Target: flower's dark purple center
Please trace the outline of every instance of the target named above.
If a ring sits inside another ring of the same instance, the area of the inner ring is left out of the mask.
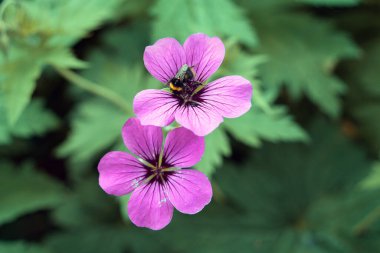
[[[165,162],[165,157],[162,158],[161,162],[159,162],[159,157],[156,158],[158,159],[152,160],[147,160],[147,161],[151,166],[144,165],[145,170],[146,168],[146,173],[144,177],[150,183],[157,182],[161,184],[163,184],[168,181],[168,177],[174,173],[175,173],[173,170],[173,166]]]
[[[179,71],[168,83],[168,85],[171,91],[173,96],[178,100],[180,106],[184,105],[197,106],[202,102],[201,94],[200,89],[203,85],[202,83],[195,80],[196,73],[192,67],[189,67],[185,64]]]

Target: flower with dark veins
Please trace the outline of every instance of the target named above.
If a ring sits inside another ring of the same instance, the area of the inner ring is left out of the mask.
[[[156,230],[162,229],[171,221],[174,207],[182,213],[194,214],[200,211],[211,201],[212,193],[211,185],[208,179],[203,173],[190,168],[200,161],[204,151],[204,138],[195,135],[190,131],[182,127],[173,129],[168,133],[164,145],[162,128],[154,126],[143,126],[137,118],[131,118],[123,125],[122,134],[125,145],[135,156],[125,152],[113,151],[106,154],[100,161],[98,167],[99,175],[99,183],[103,190],[109,194],[121,196],[132,192],[128,205],[128,213],[131,220],[135,225]]]
[[[223,121],[223,117],[232,118],[239,117],[248,111],[251,107],[252,87],[251,82],[240,76],[226,76],[206,84],[206,80],[218,69],[224,59],[225,49],[221,40],[215,36],[211,38],[204,34],[192,34],[185,42],[183,46],[176,40],[172,38],[159,39],[154,45],[146,47],[144,54],[144,63],[148,71],[161,82],[170,87],[170,91],[149,89],[137,94],[134,100],[134,111],[143,125],[167,126],[175,120],[181,125],[199,136],[207,135],[215,129]]]

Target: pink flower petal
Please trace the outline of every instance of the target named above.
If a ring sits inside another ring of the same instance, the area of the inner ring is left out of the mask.
[[[144,54],[144,62],[145,66],[150,73],[157,79],[163,83],[166,83],[177,74],[178,70],[185,64],[185,55],[184,51],[182,47],[178,41],[172,38],[165,38],[157,41],[154,45],[146,47]]]
[[[194,214],[200,211],[211,201],[212,195],[212,188],[210,183],[207,177],[202,173],[196,170],[188,169],[183,169],[178,171],[172,175],[170,175],[165,187],[166,192],[169,199],[176,209],[183,213]]]
[[[190,167],[194,165],[200,161],[202,156],[204,152],[204,138],[194,134],[189,130],[185,128],[181,127],[182,128],[177,128],[169,132],[166,139],[164,149],[164,155],[165,163],[169,164],[176,167],[183,168]]]
[[[168,225],[172,218],[173,212],[173,206],[170,202],[165,194],[163,188],[157,181],[152,183],[147,184],[136,189],[132,194],[130,199],[128,203],[128,213],[131,220],[135,225],[141,227],[146,227],[155,230],[159,230],[163,228]]]
[[[204,82],[218,69],[222,62],[224,58],[225,53],[225,49],[222,41],[217,37],[213,37],[211,38],[204,34],[193,34],[187,38],[184,44],[184,48],[186,55],[186,62],[189,66],[193,67],[196,73],[196,80],[200,82]]]
[[[219,112],[212,107],[205,104],[201,104],[197,106],[186,105],[188,106],[183,106],[176,111],[175,118],[178,123],[184,127],[190,130],[194,133],[199,136],[204,136],[208,134],[218,127],[221,122],[223,121],[223,117],[221,116]]]
[[[143,126],[137,118],[130,118],[124,125],[122,129],[122,134],[124,142],[127,148],[132,152],[142,158],[148,161],[156,160],[161,151],[163,136],[162,131],[160,127],[152,126]]]
[[[160,90],[148,89],[140,92],[135,96],[134,101],[134,111],[137,116],[140,120],[143,125],[150,125],[161,126],[161,127],[169,125],[174,121],[174,113],[178,106],[178,99],[174,98],[172,94],[166,91]]]
[[[98,166],[99,176],[99,184],[103,190],[109,194],[120,196],[127,194],[139,186],[141,182],[146,174],[146,170],[142,164],[135,158],[126,152],[114,151],[106,154],[100,161]]]
[[[200,98],[205,101],[202,102],[206,107],[211,108],[216,111],[220,113],[223,117],[232,118],[238,117],[242,115],[248,111],[251,107],[252,87],[251,83],[247,80],[240,76],[227,76],[216,80],[208,84],[201,92]]]

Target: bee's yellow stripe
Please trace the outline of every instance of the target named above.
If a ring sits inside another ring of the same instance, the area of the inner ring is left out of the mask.
[[[169,85],[170,89],[171,89],[175,91],[181,91],[182,89],[183,88],[174,86],[172,82],[171,81]]]

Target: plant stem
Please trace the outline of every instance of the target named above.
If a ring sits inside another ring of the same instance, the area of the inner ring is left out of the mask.
[[[132,110],[128,103],[120,96],[116,93],[111,90],[97,84],[84,78],[72,71],[68,69],[59,67],[54,65],[55,70],[62,76],[73,84],[91,93],[104,98],[111,102],[120,108],[126,113],[131,114]]]
[[[359,235],[363,233],[367,229],[375,222],[379,219],[380,219],[380,207],[377,207],[372,211],[358,223],[354,226],[353,231],[354,235]]]

